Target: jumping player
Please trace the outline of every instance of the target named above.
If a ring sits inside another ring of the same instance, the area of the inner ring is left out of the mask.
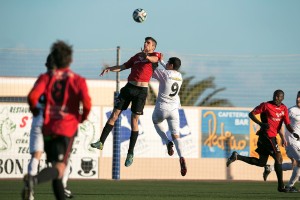
[[[259,154],[259,159],[254,157],[248,157],[240,155],[234,151],[228,159],[226,164],[227,168],[233,161],[240,160],[249,164],[254,165],[261,167],[264,167],[266,164],[269,156],[272,156],[275,161],[275,169],[277,177],[278,183],[278,192],[287,192],[287,189],[284,187],[282,173],[282,156],[279,148],[277,143],[276,136],[280,130],[283,122],[285,123],[286,127],[289,131],[293,133],[293,129],[290,125],[290,120],[288,116],[288,109],[282,102],[284,99],[284,92],[281,90],[276,90],[273,94],[273,100],[271,101],[261,103],[260,105],[256,107],[249,113],[249,117],[257,124],[261,127],[257,133],[259,137],[258,139],[256,152]],[[284,137],[282,137],[282,144],[286,146],[286,141]],[[261,114],[261,121],[259,121],[255,115]]]
[[[41,95],[44,94],[46,99],[43,127],[42,130],[44,137],[44,146],[47,162],[51,163],[52,165],[45,168],[35,176],[29,174],[24,176],[24,187],[22,193],[22,199],[29,199],[35,185],[52,180],[52,185],[55,196],[57,200],[64,200],[65,198],[62,180],[73,143],[78,128],[78,124],[86,120],[91,108],[91,101],[85,79],[70,70],[70,65],[72,61],[72,47],[62,41],[58,41],[52,45],[51,52],[56,68],[52,76],[48,73],[40,75],[36,83],[28,95],[28,101],[30,109],[34,116],[38,115],[40,111],[37,107],[38,101]],[[79,112],[80,104],[82,104],[83,109],[82,113]]]
[[[100,75],[101,76],[111,71],[117,72],[131,68],[131,72],[128,77],[128,83],[122,88],[118,97],[112,113],[104,127],[99,140],[96,142],[91,144],[91,147],[96,148],[102,150],[106,139],[109,134],[113,128],[116,121],[120,115],[122,111],[127,109],[131,102],[131,109],[132,113],[131,118],[131,133],[129,147],[125,163],[125,166],[128,167],[132,164],[134,155],[134,150],[135,144],[137,140],[139,131],[138,122],[139,116],[143,114],[143,111],[146,100],[148,89],[149,82],[153,73],[153,65],[157,66],[157,62],[159,61],[160,57],[160,53],[154,52],[157,45],[157,43],[155,39],[151,37],[146,37],[144,44],[144,49],[132,57],[125,63],[119,66],[114,66],[105,68]]]
[[[178,110],[181,106],[180,102],[179,93],[182,83],[182,74],[178,71],[181,65],[181,60],[176,57],[170,57],[166,65],[161,58],[160,63],[165,69],[156,69],[154,72],[152,77],[159,81],[159,89],[155,107],[154,111],[152,115],[152,119],[155,129],[162,139],[167,145],[167,150],[169,155],[172,156],[174,152],[173,148],[174,142],[179,158],[180,165],[181,169],[181,175],[185,176],[187,172],[186,163],[184,158],[182,155],[182,145],[181,140],[179,136],[179,123],[180,123]],[[165,129],[162,123],[165,120],[167,120],[168,126],[171,133],[172,137],[173,142],[168,138],[166,134],[163,130]]]

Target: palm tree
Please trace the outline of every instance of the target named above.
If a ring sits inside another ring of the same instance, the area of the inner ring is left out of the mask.
[[[182,106],[196,106],[219,107],[229,107],[233,106],[231,102],[227,99],[221,98],[214,98],[215,95],[220,92],[224,91],[226,89],[225,87],[216,89],[216,86],[214,82],[215,78],[211,76],[200,81],[193,83],[192,82],[195,77],[194,76],[191,76],[184,78],[183,81],[179,94]],[[147,104],[154,105],[156,99],[156,95],[155,91],[151,85],[150,85],[149,89],[149,93],[147,99]],[[213,90],[208,95],[203,98],[201,98],[201,97],[206,90],[211,89]],[[185,75],[185,72],[181,74]]]

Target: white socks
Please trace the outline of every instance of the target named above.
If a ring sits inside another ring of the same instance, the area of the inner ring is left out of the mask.
[[[66,166],[62,180],[62,182],[65,189],[67,187],[67,183],[69,176],[69,175],[71,172],[71,165],[70,160],[68,160],[68,164]]]
[[[289,181],[287,186],[290,187],[294,186],[294,185],[298,179],[300,175],[300,168],[297,166],[295,166],[293,170],[292,175],[290,179],[290,181]]]
[[[33,157],[30,159],[30,161],[28,165],[28,174],[32,176],[36,175],[38,171],[39,160]]]
[[[173,141],[176,149],[179,157],[183,157],[182,154],[182,142],[180,138],[176,138],[178,139],[174,139]]]

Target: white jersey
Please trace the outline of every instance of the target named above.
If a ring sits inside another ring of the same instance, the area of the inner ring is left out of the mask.
[[[158,95],[156,103],[156,106],[159,106],[161,110],[162,109],[172,111],[172,110],[180,108],[180,101],[179,94],[178,96],[182,83],[182,77],[181,73],[175,70],[157,69],[153,72],[153,77],[159,81],[159,88]]]
[[[286,147],[286,151],[289,157],[291,157],[299,161],[300,159],[300,141],[299,141],[287,130],[286,129],[285,136],[285,137],[288,143],[288,146]],[[298,134],[300,137],[300,108],[296,106],[292,106],[294,107],[289,108],[289,116],[291,124],[290,124],[293,129],[294,129],[294,133]]]

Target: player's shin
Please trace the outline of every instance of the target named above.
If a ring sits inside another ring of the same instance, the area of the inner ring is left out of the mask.
[[[28,165],[28,174],[32,176],[36,175],[38,170],[39,160],[37,158],[33,157],[32,157]]]
[[[294,185],[298,179],[300,175],[300,169],[297,165],[296,167],[294,167],[291,178],[290,179],[287,186],[290,187],[294,186]]]
[[[182,141],[179,137],[175,137],[173,140],[175,147],[179,157],[184,157],[182,154],[182,148],[183,144],[182,146]]]
[[[105,141],[109,134],[113,128],[113,125],[106,123],[106,124],[103,129],[100,139],[100,141],[103,145]]]
[[[131,131],[130,141],[129,145],[128,154],[132,154],[134,153],[134,149],[138,136],[139,131]]]

